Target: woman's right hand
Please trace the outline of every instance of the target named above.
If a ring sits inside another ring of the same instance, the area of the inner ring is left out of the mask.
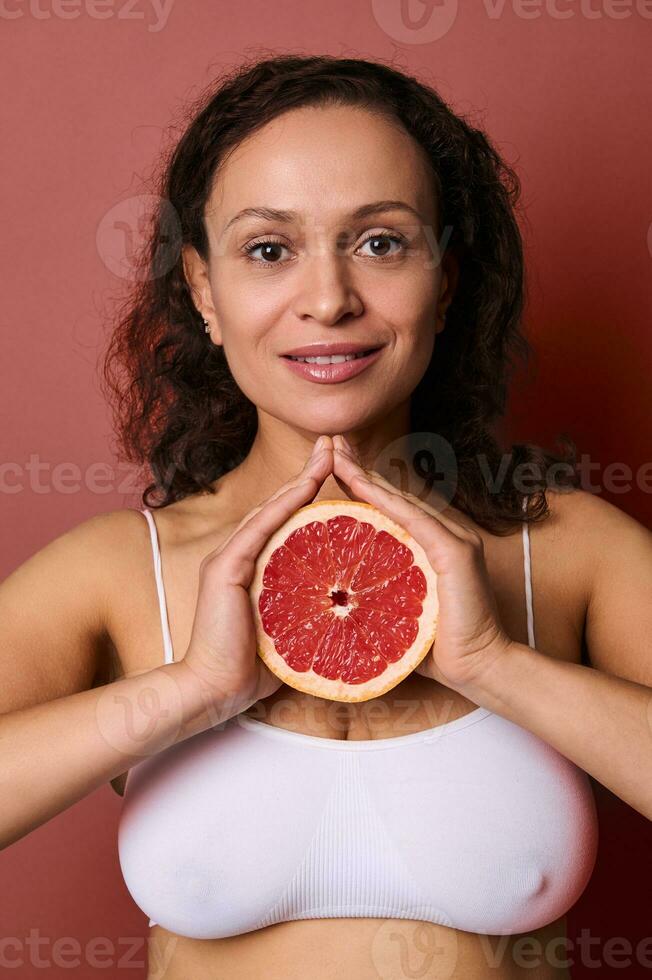
[[[273,533],[300,508],[311,501],[333,466],[332,440],[326,436],[317,441],[311,455],[300,473],[260,505],[249,512],[223,544],[204,558],[199,568],[199,588],[190,642],[183,661],[200,681],[205,702],[219,704],[221,710],[227,702],[231,717],[279,689],[282,683],[267,667],[257,653],[255,628],[248,589],[253,578],[256,559]]]

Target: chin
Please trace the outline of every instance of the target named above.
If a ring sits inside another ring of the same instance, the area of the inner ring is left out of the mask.
[[[299,425],[301,429],[307,432],[332,436],[341,433],[353,432],[366,428],[385,416],[389,410],[380,405],[370,406],[368,411],[360,412],[360,402],[351,406],[351,411],[341,410],[345,406],[340,406],[334,398],[323,399],[321,410],[311,414],[309,410],[309,405],[304,402],[296,404],[290,402],[292,410],[288,411],[288,403],[284,404],[282,415],[276,414],[276,418],[281,418],[289,425],[293,427]],[[352,396],[348,395],[347,400]]]

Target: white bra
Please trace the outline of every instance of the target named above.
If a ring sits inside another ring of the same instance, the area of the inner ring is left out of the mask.
[[[527,730],[480,706],[465,716],[405,735],[371,740],[339,740],[289,731],[240,714],[136,764],[129,770],[118,834],[119,859],[125,882],[135,902],[150,918],[149,923],[191,938],[225,938],[291,920],[331,917],[373,917],[423,920],[479,934],[516,934],[539,928],[565,914],[583,891],[594,868],[598,838],[597,814],[588,775],[561,754]],[[166,662],[173,660],[156,527],[151,512],[143,510],[150,528]],[[524,521],[523,537],[528,643],[534,645],[529,532]]]

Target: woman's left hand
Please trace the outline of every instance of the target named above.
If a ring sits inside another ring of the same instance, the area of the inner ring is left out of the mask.
[[[498,659],[508,655],[512,642],[501,624],[485,561],[483,539],[465,514],[463,523],[430,507],[411,494],[401,492],[376,472],[363,469],[353,449],[339,435],[333,437],[333,473],[352,490],[355,497],[376,507],[401,526],[422,546],[437,577],[439,611],[435,643],[415,672],[471,697],[482,685],[482,677]]]

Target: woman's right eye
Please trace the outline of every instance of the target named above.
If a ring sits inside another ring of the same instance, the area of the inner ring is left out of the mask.
[[[281,263],[273,256],[278,256],[278,252],[286,248],[282,243],[272,239],[264,239],[249,243],[244,249],[248,259],[260,265],[265,265],[272,266]],[[262,249],[265,257],[262,261],[253,257],[253,253],[259,249]]]

